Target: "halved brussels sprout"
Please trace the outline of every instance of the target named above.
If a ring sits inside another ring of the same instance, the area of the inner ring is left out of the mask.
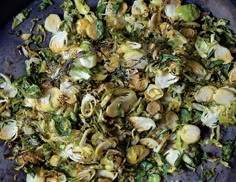
[[[190,22],[194,21],[200,17],[200,11],[195,4],[185,4],[187,5],[182,5],[177,7],[176,10],[176,15],[180,17],[181,19],[185,21]]]
[[[96,101],[95,97],[90,94],[86,94],[83,98],[81,104],[81,112],[84,117],[90,117],[93,113],[96,105]]]
[[[177,15],[176,14],[176,8],[181,5],[181,1],[179,0],[170,0],[169,2],[165,7],[165,14],[168,18],[175,19]]]
[[[179,119],[178,115],[174,112],[172,111],[167,111],[169,112],[165,113],[164,120],[164,124],[163,122],[164,126],[165,126],[170,129],[173,129],[177,127],[177,122]]]
[[[167,32],[166,37],[169,38],[168,42],[172,47],[173,48],[175,49],[182,48],[188,41],[181,33],[175,30],[171,30]]]
[[[190,144],[196,143],[200,138],[200,130],[197,126],[188,124],[187,124],[183,126],[180,133],[181,138],[185,143]]]
[[[92,14],[91,15],[87,15],[83,18],[78,20],[76,23],[76,29],[77,33],[81,35],[81,36],[85,36],[86,35],[90,38],[94,40],[98,40],[102,38],[103,38],[104,34],[104,27],[103,22],[99,20]]]
[[[59,135],[64,136],[69,136],[71,132],[72,128],[71,130],[71,122],[67,119],[62,116],[56,115],[53,117],[51,118],[53,119],[55,123],[55,127]]]
[[[64,31],[60,32],[58,32],[54,35],[53,36],[50,41],[49,44],[49,48],[50,48],[52,52],[59,53],[67,49],[68,40],[68,36],[67,38],[68,33]]]
[[[88,25],[86,29],[86,33],[88,37],[94,40],[97,40],[101,39],[104,35],[104,26],[102,22],[103,21],[95,20],[92,23],[88,24]]]
[[[84,41],[80,44],[79,49],[80,49],[79,54],[81,53],[81,57],[80,55],[75,61],[77,62],[74,63],[75,67],[80,67],[82,66],[86,68],[90,69],[96,66],[97,62],[97,56],[95,52],[93,50],[92,52],[92,47],[91,43],[87,41]]]
[[[3,123],[2,121],[0,124],[0,139],[5,140],[11,140],[11,141],[15,140],[18,136],[18,127],[20,126],[17,126],[17,122],[13,120],[9,120]]]
[[[192,28],[184,28],[180,30],[180,32],[184,37],[188,38],[192,39],[191,38],[195,37],[195,36],[197,33],[197,31]]]
[[[135,74],[133,75],[129,75],[129,87],[134,89],[138,91],[143,91],[147,88],[149,81],[146,77],[142,78],[141,79],[139,74]]]
[[[213,96],[213,100],[217,102],[216,103],[228,106],[230,106],[232,102],[236,100],[235,93],[231,90],[227,88],[222,87],[222,88],[217,89],[214,95]]]
[[[105,150],[108,150],[110,148],[115,148],[117,144],[117,142],[113,139],[108,139],[98,145],[95,150],[95,160],[100,160]]]
[[[163,107],[160,102],[156,101],[152,101],[150,102],[149,102],[146,108],[146,110],[149,114],[154,115],[158,113],[158,112],[162,112],[163,111]]]
[[[128,118],[130,119],[129,120],[135,129],[139,132],[141,132],[156,128],[156,124],[155,123],[152,119],[145,117],[132,116]]]
[[[84,169],[78,173],[78,177],[77,177],[80,182],[88,182],[92,180],[96,174],[96,170],[92,168],[87,168],[89,169]]]
[[[74,81],[81,80],[89,80],[91,77],[91,73],[89,69],[81,66],[82,67],[75,67],[70,70],[69,75],[71,76],[72,80],[76,80]]]
[[[80,18],[82,19],[77,20],[76,25],[76,29],[77,33],[83,36],[87,35],[86,34],[86,30],[89,24],[90,24],[89,20],[85,17],[84,18]]]
[[[109,58],[109,60],[107,60],[104,66],[105,69],[109,72],[113,72],[118,68],[120,67],[120,59],[118,55],[114,54],[112,54]]]
[[[203,37],[198,36],[195,43],[195,47],[198,52],[199,55],[203,58],[208,58],[211,54],[216,48],[217,44],[217,42],[212,38],[214,40],[210,40],[206,38],[201,38]]]
[[[135,92],[129,89],[123,88],[116,88],[118,89],[107,90],[109,91],[107,92],[112,94],[111,100],[111,104],[107,107],[106,112],[109,117],[113,117],[122,116],[124,113],[129,111],[129,110],[132,106],[137,100],[137,97]]]
[[[147,17],[149,13],[148,7],[146,3],[145,4],[144,0],[135,0],[137,1],[133,1],[135,2],[133,3],[131,11],[132,15],[142,16]]]
[[[61,153],[60,155],[65,158],[65,157],[69,157],[72,160],[76,162],[85,163],[89,163],[94,160],[94,151],[92,146],[90,145],[83,146],[79,146],[71,144],[70,144],[65,147],[65,148]]]
[[[50,14],[45,20],[44,25],[45,29],[50,32],[55,34],[57,33],[62,22],[60,18],[57,14]]]
[[[70,104],[72,104],[76,102],[77,100],[76,94],[77,95],[79,93],[79,89],[74,85],[72,84],[74,83],[66,81],[60,84],[60,90],[63,95],[66,96],[65,101]]]
[[[213,101],[213,95],[216,89],[214,86],[204,86],[200,88],[194,95],[195,100],[198,102],[209,102]]]
[[[195,61],[187,61],[187,63],[186,63],[189,68],[191,68],[191,71],[200,79],[204,79],[206,77],[207,73],[206,69],[199,63]]]
[[[150,150],[144,146],[142,145],[134,145],[136,146],[132,146],[127,149],[126,158],[128,163],[132,164],[133,165],[137,164],[139,163],[147,157],[150,152]]]
[[[130,49],[132,50],[127,50],[123,56],[124,60],[121,63],[122,66],[126,68],[129,68],[137,65],[137,63],[139,63],[144,55],[144,53],[142,51],[134,49]]]
[[[158,72],[158,73],[155,78],[155,84],[161,88],[167,88],[171,85],[175,83],[179,80],[179,77],[171,73],[166,72],[162,71]]]
[[[231,62],[233,59],[233,58],[228,48],[222,46],[218,44],[216,47],[214,55],[215,57],[215,59],[222,60],[225,62],[222,64],[227,64]]]
[[[140,138],[140,142],[139,140],[140,144],[141,144],[148,147],[148,148],[153,149],[157,147],[158,147],[159,143],[155,140],[152,138],[142,138],[141,140]]]
[[[109,15],[105,17],[106,21],[106,24],[114,29],[122,29],[125,27],[126,23],[126,20],[125,22],[124,17],[121,17],[113,15]]]
[[[14,85],[13,85],[8,77],[3,74],[0,73],[0,75],[4,80],[4,82],[0,82],[0,88],[2,88],[7,97],[14,98],[17,94],[18,92]]]
[[[57,87],[53,87],[48,90],[47,90],[43,96],[36,100],[36,104],[35,105],[37,110],[44,112],[49,112],[56,111],[59,107],[61,105],[60,100],[61,93],[59,89]]]
[[[167,151],[166,151],[164,155],[165,155],[165,158],[168,163],[172,166],[175,166],[176,161],[177,161],[181,154],[182,153],[178,150],[171,148]]]
[[[140,44],[141,43],[128,41],[126,42],[119,47],[117,51],[118,54],[125,53],[128,51],[126,50],[138,50],[143,46]]]
[[[112,149],[109,149],[106,153],[106,155],[100,160],[100,164],[103,166],[104,166],[105,169],[109,171],[116,171],[121,165],[123,161],[122,155],[120,151]]]
[[[203,113],[202,112],[201,120],[203,123],[205,125],[211,128],[213,128],[217,127],[218,117],[220,115],[221,111],[217,108],[216,107],[211,109],[205,108],[205,109]]]
[[[161,88],[156,85],[152,84],[149,84],[148,88],[145,90],[144,95],[147,100],[152,101],[160,99],[162,96],[163,98],[164,93]]]

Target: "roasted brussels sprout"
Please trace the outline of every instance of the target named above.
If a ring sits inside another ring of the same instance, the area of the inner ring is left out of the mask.
[[[15,78],[0,73],[0,137],[12,150],[10,159],[15,159],[18,169],[23,169],[26,173],[26,182],[64,182],[68,181],[83,182],[105,182],[118,181],[159,182],[165,179],[167,175],[175,174],[186,167],[194,170],[200,166],[203,160],[209,160],[208,156],[203,154],[201,145],[214,145],[222,149],[221,156],[213,159],[229,168],[229,161],[235,147],[234,141],[222,145],[220,129],[236,123],[236,67],[234,55],[235,51],[236,36],[227,26],[227,21],[215,18],[200,12],[195,4],[184,4],[179,0],[136,0],[132,3],[122,0],[99,0],[96,8],[92,8],[88,5],[86,0],[64,0],[62,5],[63,15],[49,14],[45,19],[42,25],[33,18],[30,32],[22,32],[21,39],[22,44],[17,47],[25,58],[25,75]],[[14,19],[12,29],[24,22],[31,10],[25,10]],[[52,4],[52,0],[44,0],[40,5],[41,9],[48,4]],[[204,133],[207,126],[211,133],[210,137]]]

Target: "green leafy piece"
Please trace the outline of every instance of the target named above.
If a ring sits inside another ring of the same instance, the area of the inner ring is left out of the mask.
[[[229,162],[230,159],[233,154],[234,151],[236,146],[235,143],[235,141],[230,141],[225,144],[224,145],[221,150],[221,157],[222,161]]]
[[[199,55],[203,58],[209,58],[213,53],[216,48],[217,44],[216,40],[215,42],[213,35],[211,39],[211,41],[209,38],[205,38],[198,36],[195,43],[195,47],[198,52]]]
[[[26,91],[25,93],[25,97],[28,98],[37,98],[42,95],[42,93],[38,85],[33,85],[35,84],[31,85],[30,85]]]
[[[148,181],[149,182],[161,182],[161,178],[160,175],[156,174],[151,174],[150,176],[149,174]]]
[[[23,20],[26,20],[30,14],[31,10],[32,9],[26,9],[24,10],[17,15],[14,19],[12,25],[12,29],[14,29],[22,23],[25,21]]]
[[[55,122],[55,127],[59,135],[64,136],[68,136],[71,132],[71,122],[67,119],[62,116],[58,115],[54,116],[52,118]]]
[[[142,172],[138,173],[135,177],[135,182],[146,182],[147,180],[146,172]]]
[[[181,123],[187,123],[192,120],[192,116],[191,112],[186,109],[181,109],[180,112],[180,119]]]
[[[88,68],[82,67],[75,67],[71,69],[69,73],[69,75],[70,75],[72,79],[77,80],[89,80],[91,77],[91,72]]]
[[[202,26],[204,31],[209,32],[213,32],[215,33],[217,38],[222,44],[223,45],[235,46],[236,40],[236,35],[228,26],[229,21],[222,19],[216,19],[215,17],[205,16],[203,19],[204,23]]]
[[[33,42],[37,45],[43,42],[44,40],[44,39],[43,35],[37,34],[38,35],[33,35],[32,38]]]
[[[38,85],[34,84],[30,81],[28,80],[30,79],[25,76],[21,76],[23,77],[19,77],[14,83],[14,84],[20,92],[25,98],[39,98],[42,94],[40,87]]]
[[[13,85],[15,84],[12,84],[10,79],[5,75],[0,73],[0,96],[14,98],[17,94],[18,92],[17,88]],[[1,95],[2,94],[4,95]]]
[[[42,61],[43,60],[47,62],[45,63],[57,62],[59,60],[60,56],[61,55],[57,55],[56,53],[56,55],[52,53],[53,52],[49,49],[42,49],[39,51],[39,55]]]
[[[97,5],[96,12],[99,19],[103,18],[101,17],[104,16],[106,8],[106,6],[108,2],[107,0],[99,0]]]
[[[152,167],[153,169],[153,164],[149,162],[145,161],[144,160],[141,164],[140,162],[140,167],[142,170],[149,171]]]
[[[50,5],[53,5],[53,0],[41,0],[41,2],[38,6],[38,10],[40,10],[40,11],[45,9],[46,8]]]
[[[98,39],[99,40],[103,38],[104,37],[104,33],[105,31],[104,26],[102,21],[97,20],[96,23],[96,32]]]
[[[187,150],[184,151],[183,160],[184,161],[186,166],[192,169],[194,169],[200,164],[201,164],[203,156],[203,153],[201,148],[200,145],[196,144],[192,145],[190,145]]]
[[[213,176],[214,178],[215,174],[214,169],[204,169],[202,175],[201,176],[201,180],[204,181],[209,181]]]
[[[160,55],[160,62],[164,63],[165,62],[170,61],[168,60],[173,60],[180,59],[176,56],[171,54],[167,54],[163,53]]]
[[[214,61],[207,61],[206,64],[206,68],[207,66],[210,70],[211,69],[218,66],[222,65],[222,64],[225,62],[221,60],[218,60]]]
[[[176,8],[176,12],[177,16],[178,16],[183,20],[189,22],[190,22],[194,21],[200,17],[200,11],[195,4],[186,4],[188,5],[183,5],[179,6]]]

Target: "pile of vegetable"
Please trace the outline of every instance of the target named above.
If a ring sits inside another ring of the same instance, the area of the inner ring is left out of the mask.
[[[65,0],[62,6],[64,13],[63,17],[56,14],[50,14],[45,20],[44,25],[37,25],[38,34],[26,33],[20,35],[24,43],[17,47],[26,58],[26,74],[14,80],[4,74],[0,74],[0,139],[5,140],[11,148],[12,152],[10,159],[14,159],[18,164],[17,169],[22,169],[27,173],[26,182],[57,181],[64,182],[80,181],[84,182],[95,181],[99,182],[120,181],[148,181],[153,182],[160,181],[167,175],[182,171],[187,168],[194,170],[205,160],[212,160],[202,150],[201,146],[214,145],[222,150],[220,158],[215,157],[213,162],[219,162],[227,166],[235,145],[234,141],[226,145],[221,142],[220,133],[222,126],[234,125],[236,121],[236,62],[231,53],[235,52],[236,36],[227,26],[227,21],[202,14],[195,4],[181,5],[181,0],[152,0],[148,1],[136,0],[131,6],[122,0],[99,0],[96,10],[92,11],[84,0]],[[40,47],[41,43],[46,40],[46,36],[50,37],[49,47]],[[210,134],[206,135],[208,129]],[[22,22],[18,21],[17,26]]]

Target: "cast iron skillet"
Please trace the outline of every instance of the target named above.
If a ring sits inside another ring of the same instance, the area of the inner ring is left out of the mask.
[[[15,31],[11,31],[11,26],[12,18],[24,8],[32,8],[32,12],[28,20],[17,29],[17,31],[28,32],[31,24],[30,19],[37,17],[41,19],[38,23],[42,23],[46,16],[51,13],[56,13],[62,16],[63,12],[59,7],[63,0],[54,0],[54,5],[49,7],[41,12],[37,10],[37,7],[42,0],[36,0],[32,1],[28,0],[9,0],[2,2],[0,9],[0,72],[18,77],[24,73],[24,62],[25,58],[18,53],[16,46],[22,44],[20,38],[15,36]],[[219,18],[224,18],[230,21],[230,25],[233,30],[236,31],[236,0],[184,0],[185,3],[196,3],[202,10],[211,12],[215,16]],[[5,159],[8,155],[10,151],[6,145],[0,140],[0,182],[11,182],[15,179],[17,182],[21,182],[25,181],[25,174],[21,171],[18,172],[14,170],[15,164],[14,162]],[[215,168],[216,176],[210,179],[211,182],[215,181],[220,182],[227,182],[236,181],[236,150],[231,160],[232,169],[227,169],[219,165]],[[201,176],[201,171],[200,167],[194,172],[188,169],[187,169],[181,174],[167,177],[165,181],[187,181],[196,182],[200,180]],[[236,126],[222,129],[221,136],[223,144],[227,140],[236,138]],[[202,148],[210,155],[219,155],[219,151],[213,146]],[[87,2],[92,8],[96,7],[97,0],[87,0]],[[212,164],[208,163],[204,163],[204,166],[212,167]],[[133,0],[126,1],[131,4]]]

